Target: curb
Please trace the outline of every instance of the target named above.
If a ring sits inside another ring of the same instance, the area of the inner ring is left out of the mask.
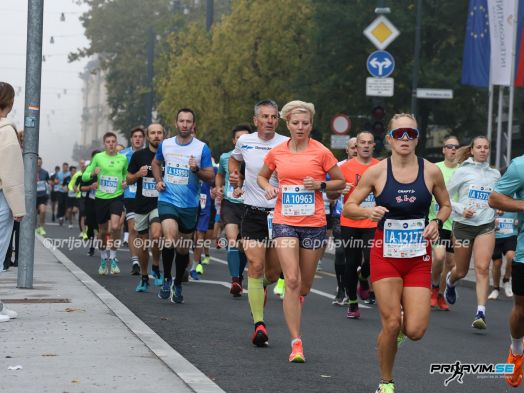
[[[60,251],[54,248],[46,248],[43,243],[44,238],[37,234],[36,237],[48,251],[52,253],[57,259],[61,263],[80,281],[104,303],[122,322],[141,341],[170,369],[193,391],[197,393],[226,393],[221,388],[173,348],[159,336],[148,326],[134,314],[112,294],[94,280],[86,273],[75,265],[71,260]]]

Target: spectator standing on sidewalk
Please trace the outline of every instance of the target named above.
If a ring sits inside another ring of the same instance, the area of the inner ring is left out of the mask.
[[[0,255],[5,256],[10,238],[14,221],[20,222],[25,214],[24,181],[24,177],[22,156],[16,130],[6,118],[8,113],[12,110],[15,95],[13,87],[9,84],[4,82],[0,82]],[[16,312],[9,310],[0,302],[0,322],[4,322],[17,316]]]

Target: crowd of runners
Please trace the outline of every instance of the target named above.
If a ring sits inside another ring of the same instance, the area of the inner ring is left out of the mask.
[[[374,156],[374,133],[363,129],[347,142],[347,159],[339,163],[330,150],[310,137],[315,113],[314,104],[293,100],[280,109],[273,100],[262,100],[254,106],[253,126],[242,123],[231,128],[232,151],[222,154],[216,164],[208,144],[196,136],[196,115],[189,107],[178,110],[174,136],[168,137],[163,126],[157,123],[129,131],[129,147],[122,149],[116,134],[108,131],[103,137],[103,150],[93,152],[89,160],[79,160],[76,167],[64,163],[49,174],[39,158],[36,183],[38,222],[36,232],[44,237],[49,195],[52,222],[79,228],[92,256],[99,250],[99,275],[120,274],[119,247],[129,246],[131,259],[125,268],[138,277],[136,292],[148,292],[156,285],[160,299],[183,304],[183,282],[199,279],[210,260],[209,248],[222,230],[225,234],[231,297],[241,297],[246,283],[253,326],[251,341],[257,347],[266,346],[270,337],[264,315],[268,286],[276,282],[275,291],[283,300],[283,310],[291,341],[290,362],[305,362],[301,331],[301,316],[305,299],[310,292],[318,264],[330,239],[335,256],[336,291],[332,304],[345,307],[348,320],[362,318],[359,302],[377,305],[382,327],[376,343],[381,380],[377,392],[394,392],[393,367],[397,349],[405,339],[420,340],[427,329],[431,309],[449,310],[458,300],[457,283],[468,274],[471,259],[474,264],[477,304],[472,306],[472,328],[487,329],[487,300],[505,296],[515,299],[510,322],[511,345],[507,362],[515,365],[514,372],[505,376],[508,384],[515,387],[521,385],[524,326],[524,236],[521,231],[524,206],[524,156],[514,159],[503,175],[489,165],[490,140],[479,135],[462,147],[456,136],[446,136],[442,146],[443,161],[434,164],[414,154],[420,136],[414,116],[400,113],[390,119],[386,139],[392,154],[381,160]],[[284,122],[290,137],[276,133],[280,121]],[[493,263],[493,285],[490,293],[489,264]]]

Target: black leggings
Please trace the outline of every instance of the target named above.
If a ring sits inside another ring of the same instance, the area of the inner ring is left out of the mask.
[[[359,279],[357,270],[360,265],[361,268],[361,285],[367,289],[368,287],[367,279],[370,273],[370,249],[374,236],[375,228],[355,228],[342,226],[341,230],[344,243],[346,267],[344,277],[346,292],[350,300],[357,300],[357,286]]]

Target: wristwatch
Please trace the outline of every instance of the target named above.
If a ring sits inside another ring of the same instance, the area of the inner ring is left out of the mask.
[[[326,182],[321,182],[320,185],[320,191],[322,192],[326,191]]]
[[[443,227],[443,222],[442,220],[438,218],[435,218],[430,221],[434,221],[437,222],[439,230],[440,229],[444,228]]]

